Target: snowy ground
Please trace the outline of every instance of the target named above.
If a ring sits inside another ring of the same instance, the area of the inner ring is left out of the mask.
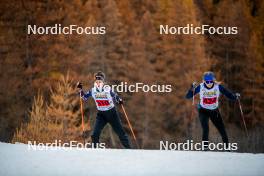
[[[38,176],[58,175],[65,176],[80,176],[84,175],[93,176],[101,175],[114,176],[124,176],[128,175],[135,176],[149,176],[173,176],[178,175],[182,176],[186,175],[205,176],[230,175],[247,176],[264,175],[264,154],[255,154],[220,152],[198,152],[176,151],[142,150],[128,150],[106,149],[99,149],[67,150],[63,149],[57,150],[36,151],[32,150],[28,150],[28,146],[24,144],[14,144],[0,143],[0,176],[31,176],[29,175]]]

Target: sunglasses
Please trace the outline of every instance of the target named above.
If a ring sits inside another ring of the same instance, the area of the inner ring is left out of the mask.
[[[210,84],[214,83],[214,81],[205,81],[206,84]]]
[[[96,76],[95,79],[96,80],[102,80],[104,79],[100,76]]]

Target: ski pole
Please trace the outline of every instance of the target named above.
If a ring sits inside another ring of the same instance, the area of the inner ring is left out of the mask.
[[[194,98],[195,89],[194,87],[192,100],[192,104],[194,107],[195,101],[195,96]]]
[[[198,83],[194,82],[192,84],[193,89],[192,92],[193,97],[192,95],[192,105],[195,105],[195,90],[197,86],[197,84]]]
[[[138,149],[139,147],[139,146],[135,135],[131,124],[128,117],[124,107],[122,103],[121,106],[124,113],[128,124],[133,137],[135,142],[137,146]]]
[[[83,104],[81,96],[81,93],[80,95],[80,105],[82,120],[82,130],[83,134],[82,132],[83,135],[82,135],[84,142],[84,146],[85,144],[85,137],[83,136],[84,134],[85,129],[84,128],[84,117]]]
[[[195,106],[195,87],[193,91],[192,102],[192,106]],[[193,113],[194,109],[193,107],[192,109],[192,113],[191,118],[192,120],[193,115],[194,111]]]
[[[195,100],[195,94],[196,84],[195,86],[196,82],[194,82],[193,85],[192,98],[192,108],[193,106],[190,120],[192,120],[194,112]]]
[[[241,116],[245,130],[247,137],[249,137],[247,128],[245,120],[244,115],[241,104],[240,99],[238,96],[238,102],[241,114]]]
[[[194,112],[195,106],[194,108],[195,104],[195,94],[194,96],[195,92],[195,88],[197,87],[193,86],[194,88],[193,87],[192,98],[192,109],[190,118],[188,124],[188,132],[191,137],[192,129],[192,122],[194,114]]]

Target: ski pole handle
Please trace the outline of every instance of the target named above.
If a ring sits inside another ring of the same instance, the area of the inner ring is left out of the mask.
[[[80,82],[78,82],[76,86],[77,88],[82,89],[83,87],[82,83]]]
[[[197,82],[193,82],[192,85],[192,87],[194,90],[197,86]]]

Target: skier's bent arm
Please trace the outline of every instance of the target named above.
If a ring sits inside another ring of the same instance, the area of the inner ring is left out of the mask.
[[[229,99],[234,101],[235,99],[236,101],[236,97],[237,98],[235,94],[230,91],[223,86],[221,85],[219,85],[219,91]]]
[[[196,88],[195,86],[195,89],[192,87],[189,89],[185,97],[188,99],[192,98],[194,96],[198,93],[200,92],[200,86],[199,84]]]
[[[92,93],[90,89],[88,92],[85,93],[83,90],[80,90],[80,94],[81,98],[85,101],[87,101],[90,96],[92,96]]]
[[[119,103],[123,101],[122,100],[118,95],[118,94],[111,90],[110,93],[113,98],[115,103]]]

